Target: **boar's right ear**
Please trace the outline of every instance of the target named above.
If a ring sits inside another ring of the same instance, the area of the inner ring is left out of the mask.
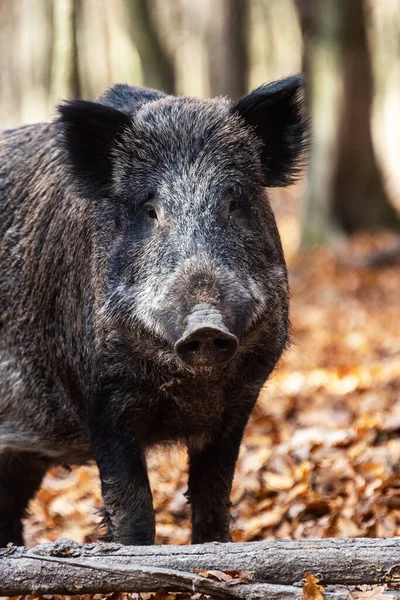
[[[111,107],[104,106],[96,102],[78,101],[71,101],[60,105],[58,109],[60,116],[59,121],[62,126],[62,133],[63,143],[71,173],[77,180],[79,190],[88,197],[103,197],[108,195],[111,187],[112,179],[112,150],[125,127],[130,124],[130,118],[124,113]]]
[[[303,75],[295,75],[273,83],[263,85],[241,99],[234,107],[234,112],[242,117],[248,124],[252,126],[263,142],[262,155],[262,162],[264,171],[263,184],[268,187],[283,186],[292,183],[301,172],[303,153],[307,145],[307,139],[308,121],[304,114],[302,94],[304,83]]]

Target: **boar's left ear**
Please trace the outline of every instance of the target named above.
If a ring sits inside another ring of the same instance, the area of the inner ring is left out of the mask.
[[[306,146],[307,119],[304,114],[302,95],[304,80],[301,75],[296,75],[260,87],[241,99],[234,107],[234,112],[238,113],[248,124],[252,126],[263,141],[262,160],[264,171],[264,185],[270,187],[285,186],[293,182],[301,172],[303,152]]]
[[[79,101],[71,101],[58,106],[60,116],[59,121],[62,127],[62,140],[64,149],[67,155],[68,165],[72,174],[76,178],[79,190],[88,197],[103,197],[109,194],[112,181],[112,150],[122,132],[130,123],[130,118],[124,113],[111,107],[105,106],[95,102]]]

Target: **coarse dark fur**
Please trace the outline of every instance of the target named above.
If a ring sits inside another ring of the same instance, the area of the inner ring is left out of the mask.
[[[205,100],[169,96],[157,91],[116,84],[96,102],[69,102],[60,107],[60,117],[52,123],[27,126],[1,133],[0,142],[0,547],[8,542],[22,543],[21,519],[46,470],[53,464],[79,464],[93,458],[99,466],[109,538],[127,544],[148,544],[154,541],[154,516],[145,460],[146,448],[161,443],[184,443],[189,453],[189,496],[192,506],[193,542],[229,539],[229,498],[235,464],[243,432],[260,390],[285,348],[288,334],[288,279],[280,239],[264,187],[289,184],[298,173],[306,128],[301,99],[302,79],[297,76],[259,88],[235,104],[224,98]],[[190,367],[180,360],[173,348],[189,321],[215,319],[239,339],[239,349],[233,359],[221,366]]]

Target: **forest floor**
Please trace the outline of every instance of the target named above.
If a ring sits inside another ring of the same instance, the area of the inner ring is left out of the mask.
[[[388,233],[375,236],[361,235],[343,243],[336,250],[318,249],[290,259],[292,340],[293,344],[261,394],[258,406],[247,428],[237,467],[232,496],[234,541],[248,541],[268,538],[373,537],[400,536],[400,262],[378,268],[361,266],[365,257],[396,242]],[[96,526],[101,499],[97,469],[93,465],[70,470],[58,468],[49,473],[36,497],[31,503],[29,516],[26,521],[26,543],[30,545],[66,537],[82,542],[96,540]],[[187,473],[185,452],[163,450],[148,457],[157,523],[157,544],[187,544],[190,538],[190,513],[185,496]],[[165,596],[143,595],[148,598]]]

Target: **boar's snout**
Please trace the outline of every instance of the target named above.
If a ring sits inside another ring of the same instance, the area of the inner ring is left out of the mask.
[[[194,367],[211,367],[224,364],[233,358],[237,351],[238,347],[238,339],[232,334],[219,327],[211,326],[198,326],[198,327],[182,336],[175,344],[175,351],[181,360],[187,364]]]
[[[198,304],[194,308],[187,320],[187,325],[185,330],[181,337],[175,344],[175,352],[182,361],[192,367],[212,367],[226,363],[234,357],[237,351],[239,344],[237,337],[230,332],[224,324],[221,316],[219,312],[207,304]]]

